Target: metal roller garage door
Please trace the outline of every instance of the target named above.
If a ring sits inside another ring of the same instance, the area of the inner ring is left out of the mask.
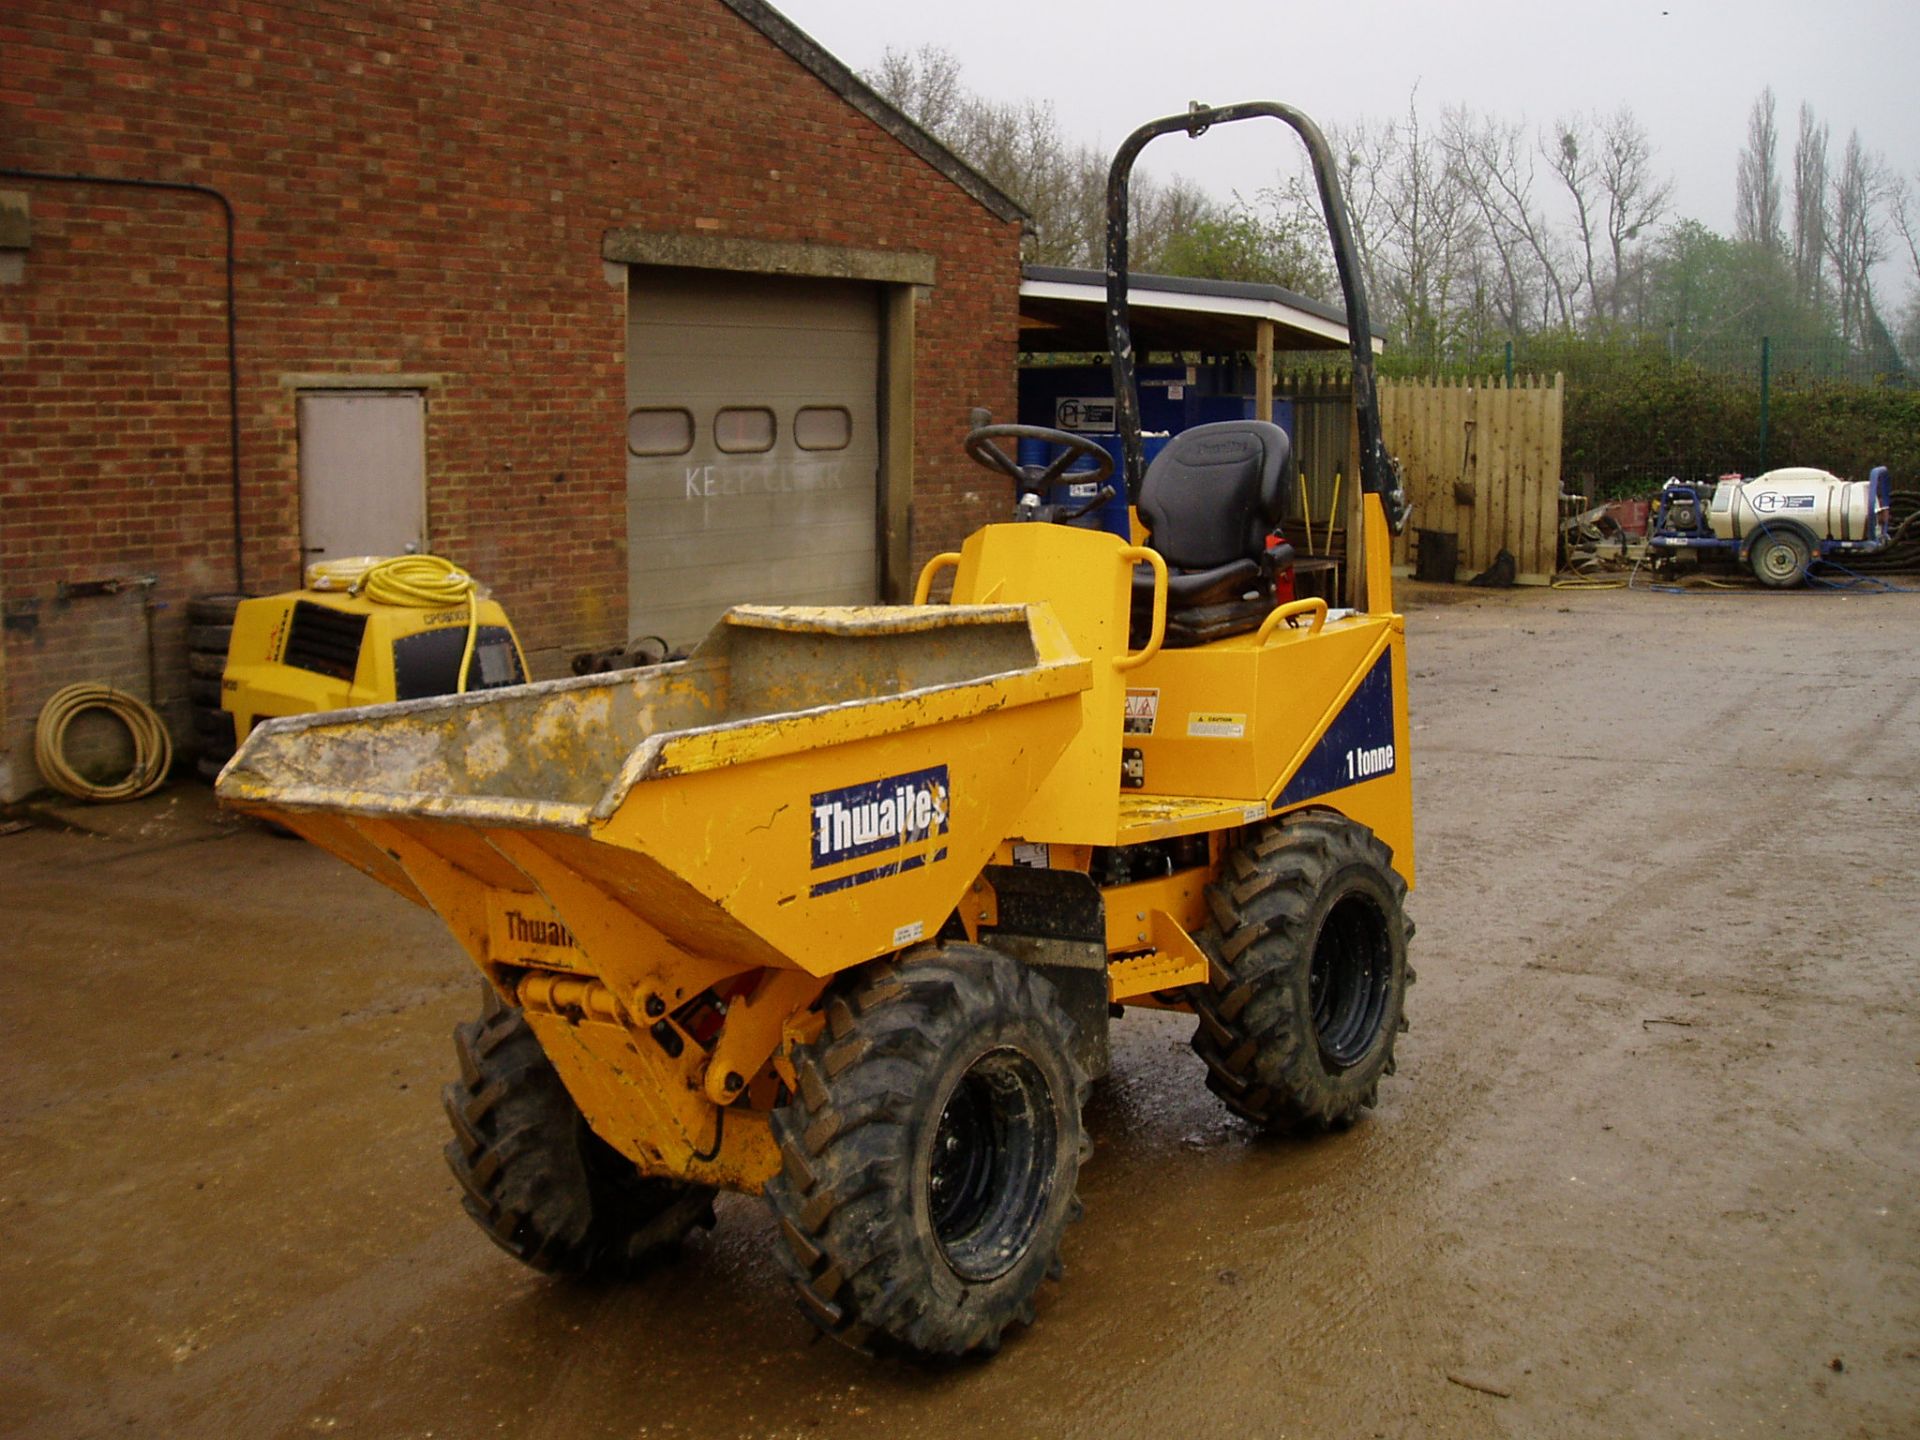
[[[739,603],[860,604],[878,600],[880,298],[875,287],[847,282],[636,267],[630,271],[628,361],[628,509],[630,630],[685,645],[699,638],[728,606]]]

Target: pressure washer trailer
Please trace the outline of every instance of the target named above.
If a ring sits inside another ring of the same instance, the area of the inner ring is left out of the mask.
[[[1655,556],[1670,560],[1718,558],[1748,566],[1763,585],[1783,589],[1803,583],[1813,562],[1877,553],[1888,545],[1891,496],[1888,469],[1876,466],[1867,481],[1849,481],[1815,467],[1786,467],[1754,477],[1723,476],[1711,490],[1670,478],[1657,499],[1657,520],[1648,541]]]

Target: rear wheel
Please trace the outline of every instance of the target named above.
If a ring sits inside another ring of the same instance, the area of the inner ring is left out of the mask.
[[[1749,563],[1756,578],[1764,585],[1775,588],[1788,588],[1798,585],[1804,580],[1811,561],[1810,547],[1802,535],[1790,530],[1766,532],[1754,541],[1749,553]]]
[[[879,1340],[921,1355],[991,1353],[1012,1322],[1032,1323],[1034,1294],[1045,1277],[1058,1273],[1060,1239],[1081,1208],[1074,1192],[1085,1143],[1080,1117],[1088,1082],[1074,1060],[1074,1029],[1045,980],[1028,967],[983,946],[952,944],[913,951],[903,962],[872,967],[829,1002],[824,1034],[796,1055],[800,1092],[773,1117],[784,1166],[766,1190],[786,1243],[786,1263],[805,1312],[824,1332],[857,1349]]]
[[[527,1265],[550,1274],[631,1273],[674,1248],[692,1228],[713,1226],[712,1188],[641,1176],[631,1162],[592,1132],[520,1011],[503,1003],[489,984],[481,1018],[455,1027],[455,1041],[462,1077],[444,1088],[442,1100],[455,1134],[444,1154],[463,1191],[462,1206],[496,1244]]]
[[[1404,1025],[1404,989],[1415,977],[1406,959],[1413,927],[1404,914],[1405,883],[1391,867],[1391,851],[1367,829],[1326,812],[1305,810],[1263,827],[1229,856],[1223,877],[1206,892],[1215,922],[1197,937],[1211,962],[1211,981],[1190,991],[1200,1023],[1191,1043],[1208,1068],[1208,1084],[1233,1112],[1270,1132],[1297,1133],[1343,1128],[1375,1101],[1379,1079],[1393,1070],[1393,1042]]]

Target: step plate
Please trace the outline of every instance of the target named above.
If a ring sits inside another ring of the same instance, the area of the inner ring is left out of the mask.
[[[1151,952],[1111,964],[1108,969],[1110,1000],[1115,1003],[1122,1003],[1130,999],[1204,982],[1208,973],[1204,958],[1196,961],[1177,954]]]

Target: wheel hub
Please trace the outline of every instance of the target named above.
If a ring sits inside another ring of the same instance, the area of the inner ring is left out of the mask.
[[[1385,1021],[1391,978],[1392,956],[1384,917],[1375,905],[1360,895],[1349,894],[1330,908],[1316,941],[1309,972],[1309,993],[1316,1039],[1322,1060],[1330,1070],[1346,1070],[1359,1062],[1373,1046]]]
[[[1012,1269],[1026,1251],[1050,1200],[1057,1138],[1049,1085],[1036,1064],[1014,1050],[996,1050],[976,1059],[950,1092],[931,1139],[927,1169],[927,1203],[934,1236],[947,1265],[961,1278],[975,1282],[992,1280]]]

